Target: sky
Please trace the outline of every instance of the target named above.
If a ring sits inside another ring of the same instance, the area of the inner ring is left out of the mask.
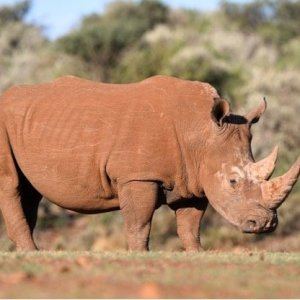
[[[44,32],[47,37],[51,39],[54,39],[66,33],[80,23],[80,19],[84,16],[92,13],[103,12],[104,8],[113,0],[37,0],[33,0],[32,8],[27,17],[28,22],[40,25],[44,28]],[[207,1],[195,0],[163,0],[164,3],[174,8],[181,8],[195,9],[205,11],[211,11],[218,7],[219,0],[211,0]],[[0,6],[17,3],[20,0],[0,0]],[[250,0],[235,0],[234,2],[243,3],[250,2]]]

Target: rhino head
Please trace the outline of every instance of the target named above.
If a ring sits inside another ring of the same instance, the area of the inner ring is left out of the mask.
[[[212,117],[210,138],[208,142],[203,167],[199,169],[204,191],[212,206],[223,216],[230,222],[246,233],[256,233],[272,231],[275,229],[278,223],[277,216],[277,209],[287,197],[298,178],[300,171],[300,159],[298,159],[290,169],[282,176],[269,180],[274,169],[278,151],[278,147],[276,147],[269,156],[262,160],[257,162],[254,161],[251,149],[251,125],[257,122],[266,109],[266,103],[265,99],[259,107],[244,116],[235,115],[231,113],[228,102],[222,99],[216,99],[211,114],[211,119]]]

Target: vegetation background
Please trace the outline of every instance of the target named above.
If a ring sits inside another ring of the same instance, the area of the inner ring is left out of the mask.
[[[155,74],[173,75],[181,78],[210,82],[225,97],[230,101],[234,110],[242,113],[253,107],[266,95],[268,102],[268,110],[260,123],[253,128],[253,142],[254,156],[258,159],[270,152],[275,143],[280,145],[280,153],[276,175],[285,171],[299,154],[300,144],[300,99],[300,1],[276,0],[257,0],[243,5],[222,1],[218,9],[209,13],[180,9],[174,10],[157,0],[143,0],[134,2],[118,1],[112,2],[102,14],[93,14],[83,18],[79,27],[53,41],[47,40],[40,25],[25,23],[26,14],[31,10],[32,1],[21,1],[16,6],[0,6],[0,92],[16,84],[45,82],[66,74],[70,74],[98,81],[121,83],[138,81]],[[84,216],[63,210],[43,200],[39,212],[40,216],[36,236],[38,245],[45,249],[78,250],[101,250],[124,249],[126,245],[120,212],[115,212],[92,216]],[[203,224],[202,243],[206,249],[242,247],[276,250],[300,250],[300,185],[298,184],[289,198],[279,210],[280,224],[276,232],[269,235],[244,235],[240,233],[209,208]],[[163,206],[155,214],[151,240],[152,248],[158,250],[180,250],[182,245],[176,235],[175,220],[172,212]],[[2,219],[0,225],[0,249],[10,250],[14,246],[7,240]]]

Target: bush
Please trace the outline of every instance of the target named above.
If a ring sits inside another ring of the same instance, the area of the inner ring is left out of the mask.
[[[110,81],[110,70],[117,62],[118,58],[123,50],[131,46],[148,30],[154,27],[156,24],[165,22],[167,18],[168,8],[158,1],[143,0],[137,4],[126,2],[116,2],[109,7],[104,15],[93,15],[84,19],[80,28],[76,31],[58,40],[57,45],[59,49],[69,54],[78,56],[81,59],[94,66],[94,71],[97,77],[103,81]]]

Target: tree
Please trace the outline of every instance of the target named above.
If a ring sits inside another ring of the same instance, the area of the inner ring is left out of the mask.
[[[20,2],[13,6],[1,6],[0,9],[0,25],[2,26],[7,23],[10,22],[18,22],[22,21],[30,9],[32,4],[30,0],[27,0]]]
[[[46,81],[50,80],[57,76],[69,73],[84,75],[84,67],[82,63],[62,53],[56,53],[51,49],[51,45],[43,35],[42,31],[38,26],[27,24],[24,20],[31,6],[31,1],[24,1],[12,6],[8,6],[0,7],[0,60],[0,92],[1,92],[13,85],[20,83],[32,83]]]
[[[124,49],[130,47],[148,30],[149,30],[159,23],[166,22],[168,11],[167,7],[158,1],[144,0],[138,3],[126,2],[116,2],[109,6],[104,15],[93,15],[83,19],[81,26],[78,30],[58,40],[57,44],[59,48],[69,54],[77,56],[82,59],[87,63],[94,66],[94,69],[99,79],[106,81],[110,80],[109,76],[111,69],[117,62],[119,57]]]
[[[246,4],[239,4],[228,1],[222,1],[221,6],[221,10],[227,19],[229,24],[233,24],[237,25],[239,29],[248,32],[256,32],[263,36],[266,41],[275,43],[280,45],[297,36],[300,34],[299,18],[300,12],[300,0],[293,1],[291,0],[257,0]]]

